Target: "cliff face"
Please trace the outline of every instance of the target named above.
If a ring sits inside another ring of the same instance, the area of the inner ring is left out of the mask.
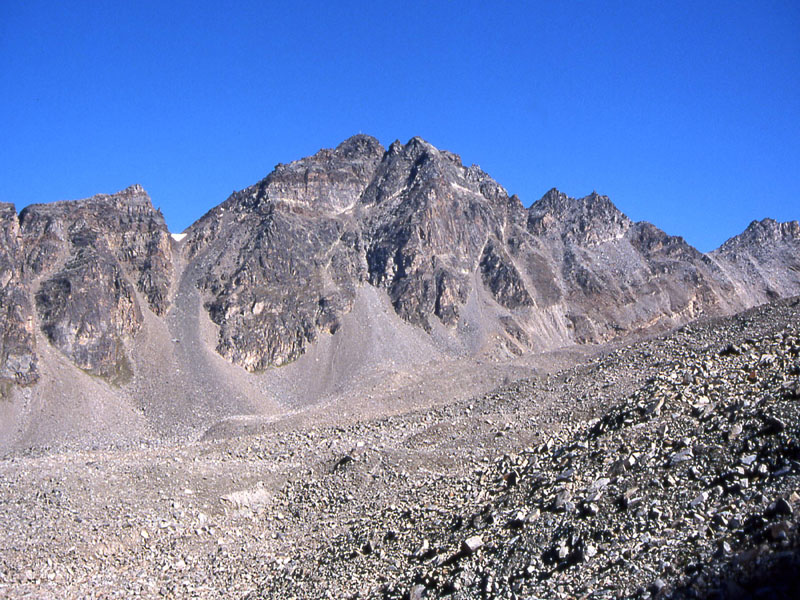
[[[0,398],[7,392],[11,384],[30,384],[38,379],[37,357],[35,349],[35,338],[32,309],[30,297],[22,281],[22,270],[24,258],[17,214],[13,205],[2,203],[0,207]]]
[[[172,276],[171,240],[162,216],[153,208],[149,198],[140,186],[133,186],[117,194],[96,196],[86,200],[29,206],[20,213],[20,236],[25,256],[22,266],[23,278],[35,306],[40,328],[46,339],[78,366],[88,372],[122,382],[130,376],[129,344],[142,325],[142,306],[136,294],[137,289],[145,303],[145,309],[162,316],[169,306],[168,292]]]
[[[731,283],[709,259],[678,237],[669,236],[649,223],[633,223],[612,204],[608,198],[594,193],[582,199],[572,199],[552,189],[528,210],[527,230],[533,238],[528,243],[539,247],[553,275],[553,286],[563,292],[563,306],[577,342],[606,340],[616,336],[652,328],[664,329],[703,314],[723,314],[738,304]]]
[[[455,325],[472,287],[471,277],[476,271],[490,238],[503,239],[505,225],[514,208],[521,209],[521,205],[509,199],[504,189],[476,167],[464,168],[458,156],[435,148],[417,137],[404,146],[396,141],[386,153],[374,180],[365,191],[362,199],[365,234],[369,241],[366,254],[370,283],[385,288],[398,314],[405,319],[430,331],[434,318],[447,326]]]
[[[311,157],[278,167],[263,181],[234,195],[190,227],[184,242],[187,256],[198,275],[197,285],[205,295],[210,318],[220,327],[217,349],[224,357],[253,371],[294,360],[321,331],[336,332],[342,315],[352,307],[356,286],[366,273],[361,229],[352,213],[362,191],[368,184],[384,151],[377,141],[366,136],[357,136],[346,141],[334,150],[323,150]]]
[[[153,208],[150,198],[140,185],[134,185],[116,194],[95,196],[85,200],[59,202],[29,206],[20,213],[20,222],[26,254],[26,274],[28,279],[39,277],[57,267],[76,249],[89,243],[117,264],[144,297],[150,309],[157,315],[163,315],[168,307],[168,290],[173,274],[170,236],[162,215]]]
[[[800,284],[800,224],[796,221],[779,223],[771,219],[766,219],[759,221],[753,221],[744,232],[730,239],[718,249],[711,253],[710,257],[724,269],[736,283],[738,294],[747,305],[754,305],[785,296],[788,290],[796,290]]]
[[[499,347],[516,354],[575,343],[598,342],[639,332],[666,329],[701,315],[727,314],[778,297],[800,294],[800,229],[797,224],[761,220],[708,256],[647,223],[633,223],[604,196],[594,193],[578,200],[552,189],[528,209],[477,166],[465,167],[457,155],[436,148],[419,138],[384,149],[376,139],[359,134],[333,149],[278,167],[262,181],[233,195],[192,225],[180,246],[174,246],[163,219],[140,186],[79,201],[28,206],[18,217],[12,205],[0,205],[0,297],[1,303],[0,384],[31,383],[38,377],[36,339],[54,346],[82,370],[123,383],[131,374],[133,345],[149,310],[157,320],[183,308],[184,296],[169,296],[176,274],[172,251],[182,252],[180,276],[200,292],[205,310],[217,329],[216,351],[229,361],[253,372],[294,361],[323,333],[336,333],[353,306],[359,286],[373,286],[384,292],[398,316],[439,339],[481,335],[475,350]]]

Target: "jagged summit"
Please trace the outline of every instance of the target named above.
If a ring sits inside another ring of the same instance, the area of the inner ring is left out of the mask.
[[[379,141],[372,136],[365,134],[357,134],[345,140],[336,147],[335,152],[347,156],[352,156],[356,155],[369,156],[384,152],[385,150]]]
[[[340,211],[352,208],[360,192],[366,185],[385,150],[375,138],[360,134],[347,139],[334,149],[324,149],[309,157],[276,166],[275,170],[255,186],[243,191],[242,195],[254,199],[257,203],[274,202],[320,209]]]
[[[168,290],[172,276],[172,261],[170,239],[162,214],[153,208],[150,198],[140,185],[133,185],[115,194],[98,194],[88,199],[29,205],[19,214],[19,235],[22,251],[17,253],[21,283],[30,290],[23,305],[35,307],[41,332],[47,340],[80,367],[93,374],[124,379],[128,370],[128,354],[126,347],[141,328],[142,310],[135,289],[144,297],[145,307],[162,316],[169,306]],[[32,346],[30,356],[36,356]]]
[[[728,240],[719,247],[718,252],[734,251],[743,247],[754,245],[763,245],[767,243],[790,241],[800,239],[800,224],[796,220],[784,222],[779,222],[770,218],[752,221],[744,231]]]
[[[116,194],[112,195],[123,196],[129,196],[148,195],[147,193],[141,184],[135,183],[122,190]]]
[[[101,193],[84,199],[76,200],[64,200],[47,203],[32,204],[25,207],[20,213],[20,219],[24,220],[33,213],[40,214],[55,214],[70,211],[89,211],[101,218],[104,207],[108,207],[112,210],[122,208],[130,208],[136,210],[148,210],[153,208],[150,196],[140,184],[134,184],[124,189],[112,194]]]
[[[619,238],[625,234],[632,224],[631,220],[618,209],[607,196],[601,195],[594,191],[589,195],[582,198],[572,198],[554,188],[546,193],[541,199],[532,204],[528,211],[528,229],[536,235],[557,235],[577,241],[584,244],[597,244]]]
[[[708,256],[717,261],[741,289],[741,294],[747,296],[750,304],[758,304],[783,296],[785,288],[794,286],[800,272],[800,224],[796,221],[780,223],[772,219],[764,219],[760,221],[754,221],[740,234],[730,239]]]
[[[491,338],[496,331],[501,344],[516,353],[555,344],[603,339],[642,328],[670,325],[706,311],[726,311],[738,301],[729,299],[733,283],[681,238],[673,237],[648,224],[635,224],[606,197],[595,192],[575,199],[553,188],[526,211],[518,200],[477,166],[465,167],[458,156],[415,136],[404,144],[396,140],[385,151],[375,138],[358,134],[336,147],[276,168],[264,181],[233,196],[223,207],[192,226],[186,243],[193,260],[212,251],[216,265],[200,279],[201,289],[217,298],[209,300],[210,314],[223,333],[220,352],[253,370],[295,359],[323,331],[335,331],[344,314],[350,311],[357,287],[368,284],[385,290],[399,317],[430,332],[442,325],[454,332],[473,327],[465,310],[471,296],[485,294],[494,314],[476,330]],[[243,276],[261,290],[269,280],[284,282],[277,294],[240,287]],[[543,335],[538,330],[543,309],[559,316]],[[304,265],[293,279],[276,264]],[[212,248],[221,243],[239,259],[234,263]],[[313,301],[300,310],[297,297],[309,297]],[[248,340],[246,355],[241,355],[242,340]]]

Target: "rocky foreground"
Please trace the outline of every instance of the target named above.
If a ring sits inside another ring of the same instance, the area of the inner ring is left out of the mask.
[[[343,427],[301,426],[279,421],[256,436],[175,446],[159,445],[135,449],[8,456],[0,462],[0,595],[13,598],[156,597],[179,598],[614,598],[618,597],[799,598],[797,576],[800,484],[800,299],[789,299],[722,320],[693,323],[669,335],[614,349],[569,370],[520,380],[484,397],[393,417],[363,420]]]

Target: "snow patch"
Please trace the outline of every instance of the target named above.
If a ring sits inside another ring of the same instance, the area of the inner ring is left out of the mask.
[[[175,241],[179,242],[183,240],[187,234],[185,233],[172,233],[171,236]]]

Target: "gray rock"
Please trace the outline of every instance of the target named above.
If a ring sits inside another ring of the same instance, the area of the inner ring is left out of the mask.
[[[38,363],[38,356],[35,349],[35,333],[33,329],[33,312],[32,305],[23,280],[24,253],[18,219],[13,205],[0,202],[0,400],[10,390],[12,384],[27,385],[36,382],[39,376]]]
[[[462,552],[463,553],[468,555],[473,553],[483,546],[484,542],[481,536],[475,535],[463,540],[461,548]]]
[[[670,465],[674,466],[683,462],[691,460],[694,456],[693,452],[691,448],[685,448],[671,455],[670,460]]]

